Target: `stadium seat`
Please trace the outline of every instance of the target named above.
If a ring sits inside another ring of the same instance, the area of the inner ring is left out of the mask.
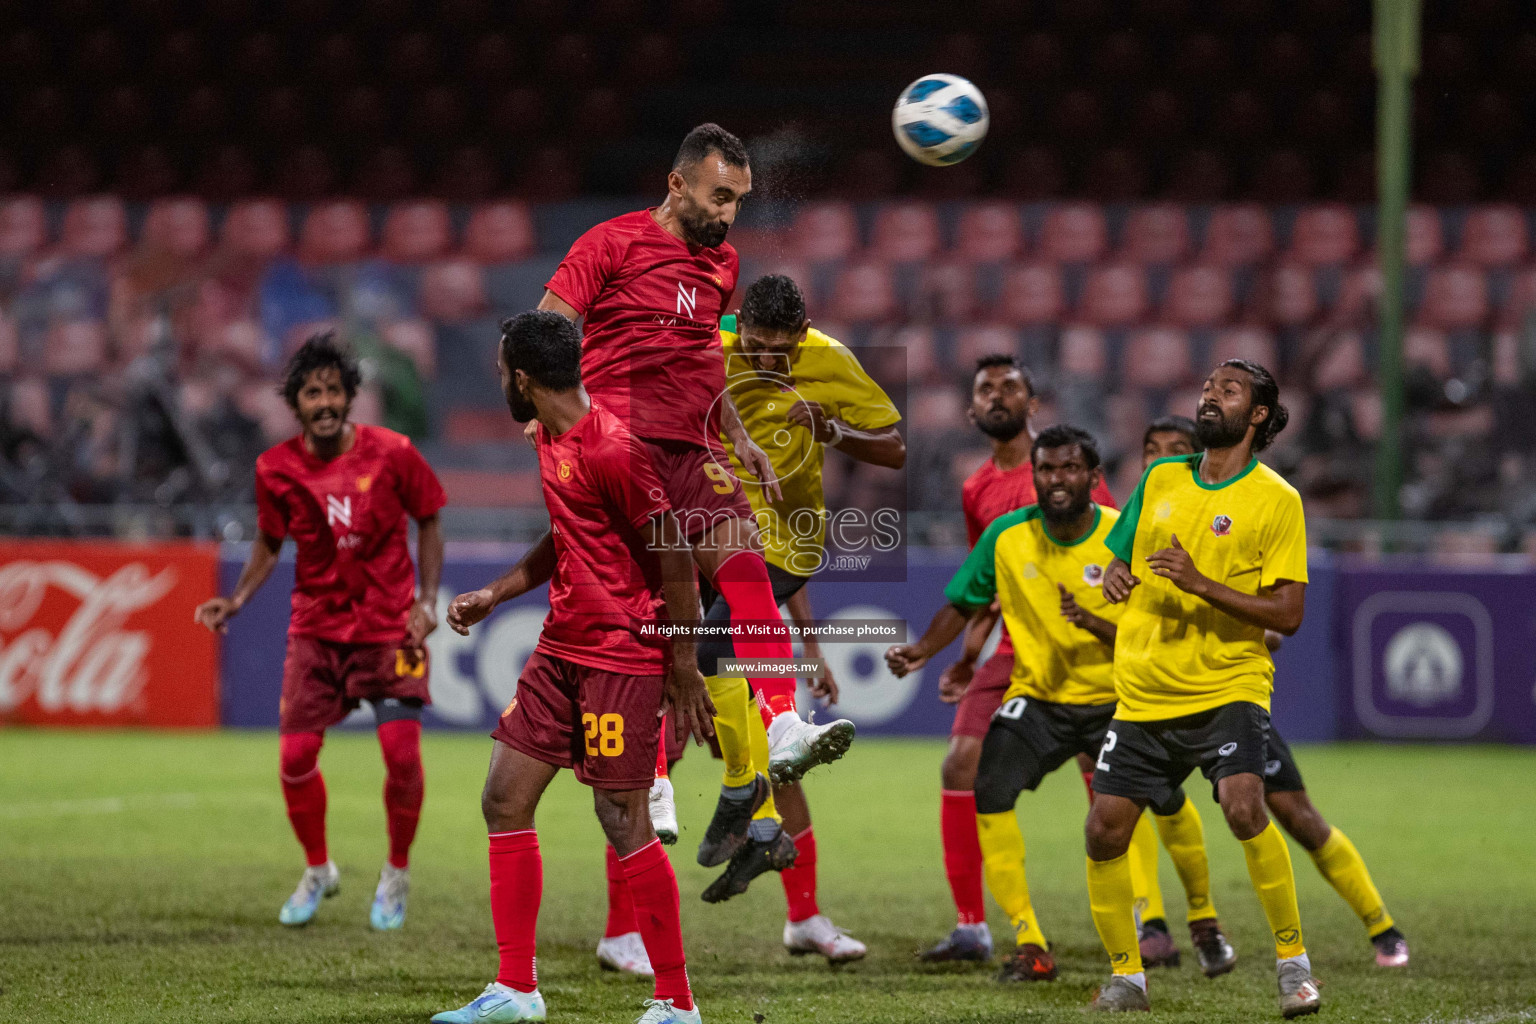
[[[1460,246],[1457,253],[1458,257],[1482,267],[1493,268],[1509,267],[1521,261],[1526,255],[1528,243],[1527,229],[1522,209],[1510,206],[1491,206],[1476,209],[1468,213],[1463,226]]]
[[[1453,369],[1449,341],[1443,331],[1423,326],[1414,326],[1405,331],[1403,339],[1403,357],[1405,366],[1427,368],[1438,381],[1452,377]]]
[[[888,268],[882,265],[868,262],[855,262],[845,266],[836,274],[828,307],[829,316],[856,324],[870,324],[890,321],[897,314],[897,300],[892,276]]]
[[[365,158],[354,174],[350,186],[351,192],[371,203],[378,204],[400,202],[417,192],[416,163],[404,148],[391,145],[376,149]]]
[[[1359,333],[1351,330],[1337,333],[1316,362],[1312,370],[1311,389],[1315,392],[1323,392],[1353,389],[1367,382],[1370,376],[1366,358],[1364,342]]]
[[[1525,267],[1515,272],[1508,286],[1507,294],[1498,313],[1497,319],[1499,326],[1510,329],[1524,328],[1528,318],[1536,307],[1536,267]]]
[[[909,308],[909,314],[951,323],[968,321],[977,311],[979,302],[976,292],[975,275],[971,264],[950,260],[925,264],[919,276],[919,288],[920,302],[917,308]]]
[[[157,145],[147,145],[134,148],[118,164],[114,189],[124,199],[140,202],[176,192],[181,184],[181,172],[166,151]]]
[[[38,378],[25,377],[14,380],[10,385],[9,410],[10,421],[18,427],[26,429],[41,438],[49,438],[54,436],[51,401],[47,382]]]
[[[1487,281],[1483,272],[1476,266],[1464,263],[1442,266],[1430,271],[1425,281],[1423,300],[1418,311],[1417,320],[1425,326],[1445,330],[1480,328],[1486,325],[1490,310]]]
[[[1056,150],[1040,146],[1034,146],[1015,151],[1006,157],[1004,170],[998,185],[998,192],[1021,201],[1038,202],[1050,200],[1060,195],[1066,186],[1066,174],[1060,154]]]
[[[256,191],[258,172],[254,161],[244,147],[235,145],[217,147],[200,162],[193,174],[192,190],[209,202],[232,203]]]
[[[1090,270],[1085,281],[1082,296],[1078,304],[1077,315],[1083,322],[1102,327],[1128,326],[1142,319],[1148,309],[1147,277],[1140,266],[1122,262],[1102,265]]]
[[[488,306],[482,271],[477,263],[460,259],[439,263],[427,268],[422,276],[419,295],[419,305],[423,315],[438,322],[455,323],[472,319],[482,314]]]
[[[1405,247],[1407,264],[1411,267],[1424,267],[1432,265],[1440,259],[1444,251],[1443,228],[1439,211],[1434,207],[1416,203],[1407,210],[1405,225]]]
[[[1145,158],[1137,150],[1117,146],[1099,152],[1091,158],[1084,174],[1083,191],[1093,198],[1106,203],[1130,202],[1145,197],[1149,173]]]
[[[1177,93],[1167,88],[1151,88],[1135,98],[1130,116],[1130,130],[1132,135],[1140,141],[1157,146],[1165,145],[1169,140],[1183,138],[1186,134],[1186,114],[1183,101]]]
[[[1293,226],[1291,240],[1286,256],[1308,266],[1343,265],[1356,255],[1360,247],[1359,227],[1355,212],[1349,207],[1342,204],[1330,204],[1310,207],[1299,212]]]
[[[1277,326],[1306,326],[1320,313],[1320,302],[1313,273],[1309,267],[1291,262],[1282,262],[1265,274],[1258,295],[1259,317]]]
[[[1264,327],[1254,326],[1241,326],[1218,332],[1213,342],[1210,354],[1210,362],[1214,365],[1231,358],[1240,358],[1255,362],[1277,374],[1280,370],[1279,354],[1274,335]]]
[[[1131,211],[1125,223],[1119,254],[1130,261],[1150,265],[1172,265],[1184,259],[1190,248],[1190,237],[1187,216],[1183,207],[1171,203],[1139,207]]]
[[[141,241],[145,247],[186,259],[199,255],[207,249],[210,239],[209,213],[206,204],[200,199],[192,197],[175,197],[157,200],[151,204],[144,223]]]
[[[17,370],[19,362],[19,331],[14,317],[0,317],[0,375],[9,376]]]
[[[434,80],[438,72],[442,57],[437,39],[430,32],[414,31],[397,36],[388,46],[388,58],[391,77],[409,83],[424,83]]]
[[[438,165],[431,182],[431,193],[449,203],[467,204],[483,202],[497,191],[501,175],[495,159],[485,147],[477,145],[455,147]]]
[[[916,383],[930,379],[940,371],[934,329],[923,326],[904,326],[887,334],[877,334],[871,345],[860,354],[867,361],[865,369],[878,380],[890,379]]]
[[[43,371],[50,375],[74,375],[97,372],[105,367],[107,360],[107,336],[103,322],[91,320],[67,320],[50,325],[43,354]]]
[[[1218,326],[1230,317],[1234,303],[1234,292],[1230,273],[1221,266],[1197,265],[1179,269],[1171,277],[1163,310],[1163,318],[1171,324],[1191,328]]]
[[[1282,148],[1264,153],[1258,159],[1246,191],[1251,198],[1263,202],[1278,204],[1299,204],[1314,198],[1316,190],[1316,173],[1313,159],[1309,155],[1293,149]]]
[[[952,252],[956,258],[973,263],[1005,262],[1016,258],[1024,248],[1024,236],[1018,209],[1014,204],[1003,202],[986,202],[967,205],[959,215]]]
[[[1252,89],[1239,89],[1225,94],[1214,106],[1212,117],[1215,136],[1230,143],[1251,144],[1263,139],[1272,131],[1273,120],[1264,97]]]
[[[1058,263],[1090,263],[1102,257],[1108,248],[1108,227],[1102,211],[1098,206],[1087,204],[1062,204],[1049,209],[1044,218],[1041,231],[1040,253],[1043,258]]]
[[[73,201],[66,209],[60,238],[60,246],[65,256],[91,258],[104,258],[115,254],[125,246],[128,240],[127,219],[126,211],[121,200],[113,195],[100,195]]]
[[[1165,389],[1186,383],[1193,378],[1191,344],[1187,333],[1179,328],[1158,326],[1139,329],[1132,332],[1127,340],[1120,376],[1125,386],[1146,389]]]
[[[268,337],[260,324],[254,320],[241,319],[222,324],[215,330],[209,350],[220,360],[231,363],[247,372],[254,372],[260,369],[275,352],[276,344]]]
[[[476,206],[471,212],[464,236],[464,255],[482,264],[491,265],[516,261],[531,255],[536,247],[535,227],[530,211],[525,204],[515,201],[497,201]]]
[[[789,233],[790,257],[816,263],[836,261],[846,259],[859,248],[859,235],[856,217],[852,205],[845,202],[825,202],[804,206],[797,213]]]
[[[997,311],[999,318],[1008,323],[1023,326],[1052,325],[1060,319],[1066,308],[1065,287],[1061,271],[1056,265],[1045,263],[1028,263],[1011,266],[1004,275]]]
[[[671,35],[655,32],[647,32],[634,39],[625,51],[624,70],[625,82],[630,85],[654,87],[673,81],[687,65],[675,39]]]
[[[534,151],[523,166],[517,178],[515,192],[530,201],[551,203],[569,200],[579,195],[581,182],[580,174],[571,153],[559,145],[542,146]]]
[[[965,401],[957,388],[925,388],[914,394],[909,407],[909,429],[913,432],[930,432],[935,433],[963,428],[966,424]]]
[[[0,257],[17,257],[28,256],[42,249],[48,240],[48,227],[46,211],[42,202],[38,197],[29,195],[17,195],[0,200]]]
[[[487,127],[494,135],[509,135],[520,138],[538,138],[546,129],[551,115],[548,100],[538,89],[526,86],[516,86],[491,95],[485,118]]]
[[[298,251],[299,257],[307,263],[323,266],[355,262],[365,257],[371,241],[371,228],[366,208],[357,200],[339,199],[321,203],[311,208],[305,217],[301,228]]]
[[[1269,212],[1262,206],[1250,204],[1218,207],[1212,211],[1206,230],[1201,253],[1201,260],[1220,266],[1233,267],[1249,266],[1267,261],[1274,252],[1274,238]]]
[[[298,429],[294,414],[277,390],[275,382],[263,380],[250,380],[241,385],[235,396],[236,405],[246,415],[260,424],[266,444],[277,444],[295,435]]]
[[[333,161],[324,149],[316,145],[303,145],[286,153],[279,159],[273,179],[274,190],[283,197],[298,202],[315,202],[332,193],[337,180]]]
[[[453,229],[447,204],[436,200],[417,200],[393,205],[385,217],[382,232],[382,253],[386,259],[403,264],[424,263],[443,256],[453,245]]]
[[[1229,161],[1219,150],[1201,147],[1184,151],[1174,157],[1167,181],[1162,191],[1163,197],[1173,201],[1189,203],[1208,203],[1221,200],[1230,193],[1232,185],[1232,171]]]
[[[382,340],[392,348],[409,356],[414,364],[419,375],[424,379],[430,379],[436,376],[436,361],[435,332],[431,324],[421,320],[394,320],[381,325],[379,331]]]
[[[881,205],[875,215],[868,255],[874,259],[892,263],[910,263],[928,259],[938,251],[941,243],[938,216],[932,205],[916,202],[895,202]]]
[[[1061,373],[1082,378],[1097,380],[1104,377],[1108,369],[1108,344],[1103,332],[1094,327],[1075,324],[1063,328],[1058,357],[1058,367]]]
[[[979,325],[965,328],[957,332],[954,341],[953,354],[955,363],[961,370],[974,366],[977,360],[984,356],[998,353],[1017,357],[1019,350],[1019,338],[1017,330],[1004,325]]]
[[[1053,106],[1049,119],[1049,129],[1052,136],[1059,139],[1083,142],[1097,141],[1104,135],[1106,122],[1104,105],[1099,96],[1086,89],[1074,89],[1063,93]]]
[[[234,252],[269,261],[286,250],[290,242],[290,228],[287,208],[281,201],[263,198],[244,200],[231,207],[222,226],[221,239],[224,246]]]

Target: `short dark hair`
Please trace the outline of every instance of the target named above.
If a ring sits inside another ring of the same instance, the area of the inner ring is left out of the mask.
[[[1249,360],[1234,358],[1225,361],[1219,365],[1245,371],[1251,378],[1251,405],[1263,405],[1269,409],[1269,415],[1255,430],[1253,451],[1258,452],[1268,447],[1287,424],[1289,417],[1288,409],[1279,402],[1279,389],[1275,378],[1265,367]]]
[[[349,401],[355,397],[362,379],[357,359],[348,346],[338,340],[333,332],[326,332],[309,337],[290,359],[285,369],[283,382],[279,391],[291,408],[297,409],[297,397],[310,375],[315,371],[332,367],[339,371],[343,388]]]
[[[805,298],[796,282],[786,275],[770,274],[757,279],[746,290],[739,313],[740,325],[784,331],[797,331],[807,318]]]
[[[1054,448],[1075,445],[1079,447],[1083,455],[1087,468],[1091,470],[1100,467],[1101,457],[1096,440],[1088,431],[1069,425],[1056,425],[1043,430],[1034,440],[1031,451],[1032,463],[1041,448]]]
[[[1143,447],[1150,442],[1152,435],[1156,433],[1175,432],[1184,435],[1197,452],[1203,449],[1198,437],[1196,423],[1191,418],[1180,415],[1166,415],[1153,421],[1145,430],[1142,443]]]
[[[703,160],[712,152],[718,152],[728,165],[745,168],[750,166],[747,150],[739,138],[717,124],[711,122],[699,125],[690,131],[681,144],[673,163],[672,170],[683,171]]]
[[[1031,397],[1037,394],[1030,370],[1013,355],[999,352],[983,355],[977,359],[973,373],[972,378],[984,370],[996,367],[1007,367],[1017,371],[1020,375]]]
[[[552,391],[567,391],[581,384],[581,332],[574,322],[554,310],[534,310],[518,314],[501,322],[500,354],[509,371],[522,370],[536,383]]]

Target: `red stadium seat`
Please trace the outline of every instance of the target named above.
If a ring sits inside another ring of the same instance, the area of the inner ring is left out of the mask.
[[[1121,147],[1114,147],[1099,152],[1090,160],[1084,175],[1083,191],[1090,196],[1106,203],[1130,202],[1141,198],[1146,194],[1148,174],[1146,160],[1137,150]]]
[[[1089,263],[1103,256],[1108,246],[1108,229],[1102,210],[1094,204],[1063,204],[1052,208],[1046,214],[1042,227],[1040,250],[1042,258],[1060,263]]]
[[[1171,388],[1192,379],[1190,338],[1183,330],[1171,327],[1150,327],[1133,331],[1128,339],[1120,377],[1127,386],[1154,389]]]
[[[955,388],[935,388],[920,390],[912,399],[909,411],[910,427],[912,431],[931,432],[935,433],[960,429],[966,425],[965,403],[961,394]]]
[[[1018,209],[1014,204],[1003,202],[985,202],[966,206],[959,215],[953,252],[958,259],[975,263],[1006,262],[1018,256],[1024,247],[1024,236]]]
[[[290,243],[290,229],[286,205],[277,199],[248,199],[237,203],[229,211],[222,227],[221,239],[225,247],[235,252],[265,260],[272,259],[287,249]]]
[[[890,271],[883,265],[865,262],[857,262],[845,266],[836,275],[829,304],[829,314],[834,318],[852,323],[886,323],[895,317],[897,310],[896,294]]]
[[[1107,342],[1102,332],[1095,328],[1078,324],[1068,326],[1062,331],[1058,361],[1059,369],[1064,374],[1083,378],[1100,379],[1106,374],[1108,367],[1108,349]]]
[[[1366,382],[1370,375],[1366,359],[1364,342],[1357,331],[1342,331],[1335,336],[1313,368],[1311,384],[1314,392],[1322,392],[1352,389]]]
[[[145,220],[142,237],[143,244],[147,247],[185,259],[199,255],[208,247],[210,240],[209,214],[206,204],[200,199],[192,197],[174,197],[155,201],[151,205]]]
[[[1040,326],[1053,324],[1060,320],[1066,308],[1065,287],[1060,269],[1051,263],[1028,263],[1010,267],[1004,277],[998,308],[998,316],[1006,322],[1022,326]]]
[[[316,145],[304,145],[287,153],[280,159],[274,177],[274,190],[285,198],[300,202],[313,202],[331,194],[336,184],[336,172],[331,159],[324,149]]]
[[[1298,214],[1294,223],[1288,256],[1308,266],[1336,265],[1346,263],[1358,253],[1360,244],[1358,220],[1352,208],[1342,204],[1330,204],[1306,208]]]
[[[71,320],[55,323],[49,328],[43,358],[43,371],[51,375],[67,375],[93,373],[104,368],[107,360],[107,338],[105,326],[102,322],[90,320]]]
[[[277,390],[273,382],[254,380],[241,385],[235,396],[236,405],[247,416],[255,420],[261,425],[263,435],[267,444],[277,444],[298,433],[298,427],[293,413]]]
[[[1467,264],[1453,264],[1430,270],[1425,282],[1424,296],[1418,312],[1417,321],[1428,327],[1449,330],[1484,327],[1488,319],[1490,310],[1487,280],[1481,268]]]
[[[1491,206],[1473,210],[1468,214],[1464,224],[1458,257],[1484,267],[1508,267],[1521,261],[1526,254],[1528,243],[1526,223],[1521,208],[1510,206]]]
[[[438,165],[432,180],[431,192],[446,202],[465,204],[482,202],[495,193],[500,181],[500,171],[494,158],[484,146],[468,145],[455,148]]]
[[[528,207],[523,203],[515,201],[497,201],[476,206],[472,212],[465,230],[464,254],[482,264],[497,264],[510,262],[525,258],[536,249],[536,240],[534,223]]]
[[[1201,255],[1202,260],[1213,264],[1230,267],[1251,265],[1267,261],[1274,251],[1274,238],[1269,212],[1262,206],[1252,204],[1219,207],[1213,210],[1206,229]]]
[[[50,396],[47,381],[29,377],[16,380],[10,386],[9,411],[11,422],[18,427],[24,428],[43,438],[53,437],[53,428]]]
[[[827,202],[807,205],[797,213],[789,234],[792,257],[812,262],[828,262],[846,259],[860,246],[857,222],[852,205],[845,202]]]
[[[262,366],[276,346],[267,336],[260,324],[254,320],[234,320],[218,327],[212,340],[211,351],[220,359],[231,363],[248,372],[254,372]]]
[[[1085,322],[1100,327],[1128,326],[1141,320],[1147,311],[1148,297],[1146,277],[1140,266],[1127,263],[1113,263],[1094,268],[1087,276],[1077,314]]]
[[[1175,201],[1193,203],[1208,203],[1221,200],[1230,193],[1232,184],[1231,167],[1226,157],[1218,150],[1210,148],[1194,148],[1176,155],[1163,192],[1164,197]]]
[[[355,173],[351,185],[352,192],[372,203],[392,203],[402,201],[416,192],[416,163],[404,148],[397,146],[385,146],[369,154]]]
[[[478,264],[467,260],[451,260],[431,266],[423,273],[419,293],[419,305],[423,315],[439,322],[461,322],[472,319],[484,312],[488,304],[482,272]]]
[[[1190,248],[1190,236],[1187,217],[1183,207],[1171,203],[1139,207],[1132,211],[1126,221],[1120,251],[1125,258],[1138,263],[1156,265],[1174,264],[1184,259]]]
[[[1221,331],[1216,335],[1210,355],[1212,364],[1217,364],[1228,359],[1239,358],[1255,362],[1274,372],[1278,372],[1279,361],[1278,350],[1274,336],[1265,328],[1256,326],[1244,326]]]
[[[432,379],[436,373],[436,355],[435,332],[431,324],[421,320],[413,319],[388,322],[380,327],[380,335],[383,341],[392,348],[409,356],[421,376],[426,379]]]
[[[1405,331],[1403,341],[1403,358],[1406,366],[1427,368],[1438,380],[1448,379],[1453,373],[1449,341],[1442,331],[1427,327],[1415,326]]]
[[[199,163],[193,177],[193,190],[210,202],[232,203],[255,191],[258,178],[256,166],[248,151],[236,144],[217,148]]]
[[[1536,267],[1526,267],[1516,272],[1509,286],[1508,293],[1503,305],[1498,314],[1498,321],[1501,326],[1512,329],[1523,327],[1527,317],[1536,306]]]
[[[19,354],[19,341],[17,324],[12,317],[0,317],[0,375],[9,375],[15,372],[18,366]]]
[[[926,380],[938,372],[939,366],[933,329],[922,326],[905,326],[896,330],[888,339],[878,338],[870,349],[865,351],[871,355],[866,371],[878,378],[888,377],[916,382]]]
[[[1321,310],[1313,273],[1308,267],[1293,263],[1281,263],[1265,275],[1260,302],[1260,315],[1267,321],[1279,326],[1303,326],[1313,320]]]
[[[972,317],[978,306],[973,268],[967,263],[948,260],[927,264],[921,272],[919,290],[922,297],[922,308],[914,312],[946,322],[964,322]]]
[[[449,211],[445,203],[435,200],[419,200],[393,205],[386,216],[382,231],[382,251],[385,258],[398,263],[409,264],[424,263],[440,257],[452,247],[453,233]]]
[[[1004,325],[979,325],[966,328],[956,333],[954,344],[954,361],[961,369],[968,369],[981,357],[994,354],[1017,356],[1019,348],[1019,338],[1017,330]]]
[[[938,217],[932,205],[916,202],[897,202],[881,205],[875,217],[869,251],[870,256],[879,260],[896,263],[918,262],[929,258],[937,252],[941,244]]]
[[[1164,307],[1164,318],[1170,323],[1186,327],[1212,327],[1224,322],[1230,317],[1234,303],[1233,287],[1230,273],[1221,266],[1198,265],[1179,269],[1171,278]]]
[[[42,249],[48,239],[48,228],[46,211],[42,202],[37,196],[19,195],[0,200],[0,257],[13,257],[30,255]]]
[[[341,199],[324,202],[311,208],[304,220],[301,230],[299,244],[299,255],[305,262],[321,265],[329,265],[355,262],[365,257],[371,241],[371,229],[366,208],[356,200]]]
[[[1032,146],[1007,155],[1004,172],[998,184],[1000,193],[1014,199],[1030,202],[1046,201],[1060,195],[1066,185],[1066,175],[1060,154],[1054,149],[1041,146]]]
[[[123,248],[128,239],[126,211],[121,200],[115,196],[101,195],[75,200],[66,208],[60,241],[61,249],[67,256],[98,258],[111,256]]]
[[[1297,204],[1305,202],[1314,197],[1316,190],[1316,172],[1311,155],[1292,149],[1282,148],[1267,152],[1260,157],[1252,174],[1247,193],[1256,200],[1277,204]]]

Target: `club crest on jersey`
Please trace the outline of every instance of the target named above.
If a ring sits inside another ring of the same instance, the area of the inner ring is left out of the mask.
[[[357,489],[361,492],[366,493],[371,487],[373,480],[373,476],[366,474],[358,477],[356,481]]]
[[[1214,519],[1211,527],[1215,535],[1219,537],[1229,535],[1233,522],[1231,518],[1225,515],[1217,515]]]
[[[557,471],[557,475],[560,481],[567,481],[572,477],[573,471],[572,465],[569,461],[563,460],[558,464]]]
[[[1084,567],[1083,576],[1083,581],[1090,586],[1098,586],[1102,585],[1104,573],[1103,567],[1096,564],[1089,564]]]

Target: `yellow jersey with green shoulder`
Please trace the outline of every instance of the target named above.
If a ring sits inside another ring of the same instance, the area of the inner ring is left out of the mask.
[[[1151,572],[1145,558],[1169,546],[1175,534],[1200,573],[1241,593],[1254,594],[1281,581],[1308,582],[1306,533],[1300,494],[1278,474],[1255,458],[1239,474],[1219,484],[1204,484],[1199,475],[1202,453],[1160,459],[1148,467],[1108,540],[1108,546],[1141,581],[1129,596],[1118,630],[1113,662],[1120,718],[1132,721],[1164,720],[1194,714],[1234,702],[1250,702],[1269,710],[1274,670],[1262,627],[1245,623]]]
[[[891,426],[902,419],[896,407],[845,346],[812,327],[798,348],[787,380],[762,377],[742,354],[734,316],[723,317],[720,334],[726,365],[727,386],[747,432],[767,454],[778,477],[783,497],[771,502],[761,487],[748,485],[746,489],[763,539],[765,560],[797,576],[812,576],[823,563],[826,514],[823,484],[824,444],[813,440],[809,428],[789,422],[786,413],[799,400],[819,403],[830,415],[856,429],[873,430]],[[750,481],[728,439],[721,437],[739,479]]]
[[[1061,704],[1102,705],[1116,701],[1111,647],[1062,616],[1058,583],[1067,588],[1086,611],[1116,623],[1124,612],[1123,606],[1110,604],[1103,596],[1102,582],[1112,554],[1106,542],[1121,513],[1095,504],[1092,529],[1076,542],[1062,543],[1053,538],[1037,504],[1001,515],[989,525],[945,589],[946,600],[967,613],[986,607],[997,598],[1009,634],[1014,640],[1014,663],[1005,700],[1020,696]]]

